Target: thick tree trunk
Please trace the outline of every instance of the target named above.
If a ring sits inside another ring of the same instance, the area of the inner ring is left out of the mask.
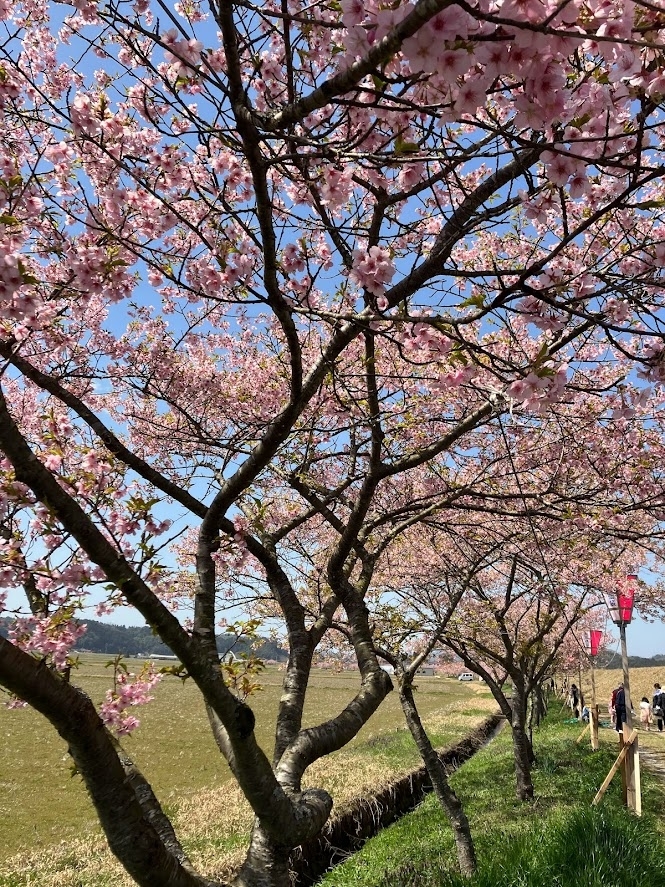
[[[140,887],[209,887],[210,882],[192,870],[154,795],[148,796],[143,779],[126,758],[120,759],[116,744],[102,723],[90,699],[49,669],[49,667],[0,637],[0,682],[21,698],[29,700],[30,704],[50,721],[68,745],[69,752],[85,784],[107,838],[110,848]]]
[[[443,766],[424,729],[413,697],[412,686],[408,683],[400,683],[400,700],[407,724],[422,758],[432,783],[435,794],[451,825],[456,846],[459,866],[462,875],[469,877],[477,870],[477,864],[475,850],[468,819],[460,801],[450,786]]]
[[[535,758],[532,745],[526,732],[526,700],[516,687],[512,699],[512,717],[511,722],[516,774],[516,797],[521,801],[532,800],[534,792],[531,773],[531,767]]]
[[[288,864],[290,853],[292,848],[278,845],[262,827],[258,820],[254,826],[249,848],[244,862],[233,881],[233,887],[291,887]]]

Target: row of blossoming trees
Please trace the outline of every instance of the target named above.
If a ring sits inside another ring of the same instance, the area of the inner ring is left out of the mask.
[[[376,650],[392,655],[395,634],[381,624],[385,601],[428,629],[423,644],[446,641],[498,683],[498,669],[518,675],[510,623],[532,621],[535,645],[557,647],[555,624],[581,618],[622,568],[656,549],[663,507],[661,383],[665,376],[661,297],[665,259],[662,122],[664,13],[658,3],[580,0],[366,2],[162,3],[76,0],[69,14],[42,0],[1,0],[0,282],[2,606],[18,619],[9,640],[0,639],[0,685],[41,712],[66,741],[114,852],[141,887],[192,887],[210,882],[194,870],[161,807],[116,740],[134,726],[127,705],[145,698],[149,683],[118,686],[101,710],[64,678],[79,605],[133,606],[176,654],[200,691],[216,741],[257,818],[237,885],[286,885],[290,850],[321,830],[331,811],[329,794],[300,786],[309,764],[347,744],[392,689]],[[214,641],[224,601],[234,594],[251,596],[256,610],[281,621],[289,652],[271,759],[254,740],[255,713],[226,684]],[[333,629],[344,635],[360,669],[357,693],[347,706],[316,727],[302,728],[302,713],[313,657]],[[521,694],[510,710],[522,767],[526,764]],[[172,608],[189,588],[194,620],[182,625]]]

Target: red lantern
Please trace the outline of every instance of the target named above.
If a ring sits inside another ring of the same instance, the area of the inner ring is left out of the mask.
[[[637,578],[636,574],[629,574],[618,592],[618,606],[620,623],[628,624],[632,621],[632,617]]]
[[[603,633],[599,630],[589,630],[588,645],[589,652],[592,657],[595,657],[598,653]]]

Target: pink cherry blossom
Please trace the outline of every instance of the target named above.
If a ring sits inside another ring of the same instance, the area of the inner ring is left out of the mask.
[[[495,616],[527,643],[544,607],[557,619],[584,601],[578,576],[605,588],[604,570],[632,543],[661,558],[664,350],[665,213],[663,92],[665,26],[656,4],[617,0],[484,0],[469,4],[342,0],[342,4],[211,4],[205,0],[106,4],[75,0],[66,18],[44,0],[0,1],[6,36],[0,46],[0,352],[0,587],[15,624],[8,644],[29,703],[43,699],[44,679],[69,666],[80,608],[106,616],[131,607],[168,643],[219,723],[218,745],[259,817],[245,870],[262,872],[327,821],[330,798],[300,788],[310,763],[328,752],[324,729],[307,732],[307,755],[301,755],[309,652],[351,662],[361,671],[357,724],[331,715],[346,737],[362,727],[389,690],[372,645],[372,630],[382,631],[386,589],[420,634],[404,648],[412,658],[424,653],[427,609],[413,607],[423,590],[434,600],[467,583],[459,611],[448,614],[459,643],[484,639],[498,663],[478,662],[492,681],[507,664]],[[232,609],[250,620],[268,621],[289,648],[284,702],[275,716],[275,761],[264,758],[247,713],[225,682],[210,632]],[[152,693],[155,671],[129,677],[117,662],[100,709],[81,719],[77,675],[56,684],[72,747],[109,740],[137,728],[136,712]],[[83,774],[105,821],[135,829],[116,817],[137,808],[119,767]],[[151,853],[123,859],[137,883],[194,877],[151,828]],[[505,599],[510,565],[536,564],[550,584],[517,575],[523,601],[482,612],[474,582],[490,602]],[[489,562],[467,576],[468,563],[487,550]],[[16,679],[0,658],[0,682],[9,689]],[[535,646],[556,653],[550,631]]]
[[[391,281],[396,269],[387,249],[373,245],[367,253],[359,249],[354,251],[354,261],[353,268],[348,278],[375,296],[382,296],[385,290],[385,285]]]
[[[108,690],[105,699],[100,708],[100,716],[104,724],[119,737],[128,735],[140,726],[140,720],[128,711],[128,708],[147,704],[153,697],[150,692],[162,678],[161,674],[155,672],[152,663],[139,675],[121,672],[117,676],[115,690]]]
[[[335,209],[348,201],[353,187],[352,180],[352,170],[349,168],[342,170],[332,168],[326,170],[321,183],[320,190],[322,202],[327,205],[332,209]]]
[[[365,10],[363,0],[341,0],[342,18],[344,25],[348,28],[362,23],[365,17]]]

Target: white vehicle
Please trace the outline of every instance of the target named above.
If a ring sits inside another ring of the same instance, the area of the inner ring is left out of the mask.
[[[458,680],[461,681],[473,681],[474,677],[473,673],[469,672],[465,672],[458,675]]]

